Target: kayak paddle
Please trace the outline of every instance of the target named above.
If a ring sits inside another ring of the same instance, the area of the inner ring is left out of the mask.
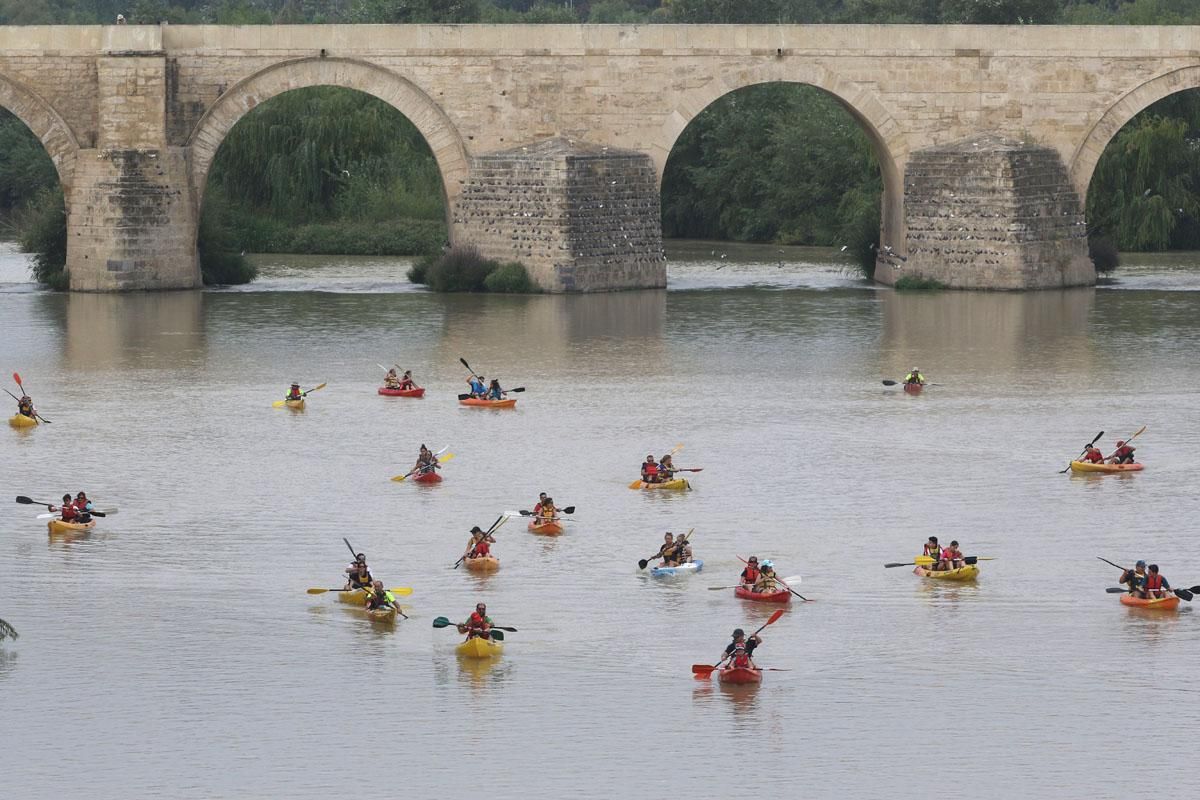
[[[433,620],[432,627],[437,628],[443,628],[452,626],[456,627],[460,624],[451,622],[447,617],[439,616]],[[518,632],[515,627],[492,625],[492,630],[506,631],[511,632]]]
[[[506,522],[509,517],[505,514],[501,514],[489,529],[485,532],[484,539],[493,534],[501,526]],[[457,569],[467,557],[467,553],[464,553],[455,563],[452,568]],[[467,552],[471,552],[469,548]]]
[[[747,638],[747,642],[763,630],[768,626],[776,622],[784,614],[784,609],[777,609],[763,625]],[[693,665],[692,670],[694,674],[701,675],[699,674],[711,675],[712,671],[717,669],[721,664],[712,666],[704,665]]]
[[[353,589],[348,589],[344,588],[308,588],[305,593],[312,595],[317,595],[329,592],[336,592],[353,591]],[[385,590],[399,596],[410,596],[413,592],[412,587],[396,587]]]
[[[913,562],[899,563],[890,563],[884,564],[885,568],[891,568],[905,566],[924,566],[935,563],[939,560],[931,556],[917,556]],[[997,560],[997,557],[989,557],[967,556],[962,559],[966,565],[973,565],[982,560]]]
[[[1104,431],[1102,429],[1088,445],[1090,447],[1104,435]],[[1071,464],[1069,463],[1067,467],[1060,471],[1059,474],[1065,473],[1070,470]],[[1086,446],[1082,452],[1081,450],[1080,458],[1088,451]]]
[[[1191,602],[1195,594],[1200,594],[1200,585],[1185,589],[1181,588],[1171,590],[1175,595],[1187,602]],[[1129,587],[1111,587],[1105,589],[1106,593],[1115,594],[1125,594],[1130,592]]]
[[[1127,444],[1140,435],[1146,430],[1146,426],[1144,424],[1137,432],[1124,441]],[[1114,453],[1106,457],[1105,462],[1112,458],[1117,454],[1115,450]]]
[[[775,580],[777,581],[792,594],[798,597],[805,602],[813,602],[813,600],[807,598],[797,592],[786,583],[784,579],[776,577]],[[737,556],[739,560],[748,565],[748,561],[740,556]]]
[[[695,664],[691,666],[693,674],[701,676],[708,677],[711,673],[719,667],[719,665],[712,666],[706,665]],[[756,671],[792,671],[791,669],[783,668],[756,667]]]
[[[301,399],[307,397],[307,395],[317,391],[326,387],[328,383],[321,383],[311,389],[301,392]],[[273,401],[272,406],[276,408],[283,408],[286,404],[287,400]]]
[[[406,474],[392,477],[391,480],[395,482],[402,482],[423,469],[421,467],[417,467]],[[454,453],[448,453],[439,458],[439,464],[444,463],[454,458]],[[440,452],[444,453],[444,449]]]
[[[641,559],[638,563],[639,569],[645,569],[649,562],[649,561],[657,558],[663,555],[663,549],[661,546],[659,552],[647,559]],[[683,538],[685,542],[694,531],[694,527],[688,531]]]
[[[514,515],[518,514],[521,516],[528,517],[535,516],[535,512],[527,510],[521,510],[518,512],[514,512],[509,515]],[[561,513],[566,514],[574,514],[576,510],[576,506],[568,506],[561,509]]]
[[[522,386],[506,390],[502,390],[502,394],[517,393],[521,393],[526,391],[526,387]],[[459,394],[457,399],[462,400],[470,399],[473,396],[469,394]]]

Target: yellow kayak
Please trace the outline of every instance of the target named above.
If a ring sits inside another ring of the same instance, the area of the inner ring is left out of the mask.
[[[365,607],[367,598],[367,592],[363,589],[352,589],[338,592],[337,597],[338,601],[343,603],[355,605],[361,607]]]
[[[1073,472],[1084,473],[1118,473],[1140,471],[1144,469],[1144,465],[1140,463],[1114,464],[1072,461],[1070,466]]]
[[[292,409],[301,410],[305,409],[305,399],[302,398],[298,400],[285,400],[284,402],[285,406]]]
[[[636,489],[653,490],[686,490],[691,488],[689,483],[686,479],[680,478],[676,478],[671,480],[657,483],[647,483],[643,481],[638,481],[630,485],[630,488]]]
[[[23,428],[34,427],[39,424],[35,418],[26,416],[18,413],[9,418],[9,425],[15,428]]]
[[[372,622],[389,623],[395,623],[398,615],[396,608],[392,607],[387,608],[373,609],[364,609],[365,613]]]
[[[67,533],[87,531],[93,529],[96,525],[96,520],[94,519],[86,523],[66,522],[60,519],[52,519],[47,522],[49,534]]]
[[[917,566],[914,570],[914,574],[924,577],[935,579],[958,581],[965,581],[974,580],[977,576],[979,572],[978,566],[969,564],[958,568],[946,570],[932,570],[922,566]]]
[[[499,642],[477,637],[462,642],[456,647],[456,651],[459,656],[471,658],[487,658],[500,655],[504,646]]]

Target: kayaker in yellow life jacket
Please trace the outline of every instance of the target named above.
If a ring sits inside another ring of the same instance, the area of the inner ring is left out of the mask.
[[[747,640],[743,630],[739,628],[732,633],[732,642],[727,646],[718,662],[719,665],[732,658],[732,666],[737,667],[757,669],[751,657],[756,648],[761,642],[761,638],[756,634]]]
[[[930,536],[925,544],[923,548],[923,555],[932,558],[934,562],[930,565],[931,569],[936,567],[941,558],[941,550],[936,536]]]
[[[23,394],[21,398],[18,401],[18,414],[31,418],[36,418],[37,414],[30,396]]]
[[[1122,584],[1128,584],[1129,588],[1129,594],[1135,597],[1144,599],[1148,596],[1145,588],[1147,583],[1146,562],[1138,559],[1133,570],[1126,570],[1122,575],[1118,582]]]
[[[301,391],[299,383],[292,383],[288,394],[285,396],[285,400],[291,400],[293,401],[303,399],[303,394]]]
[[[535,517],[539,523],[543,523],[553,521],[558,519],[557,513],[559,510],[554,503],[553,498],[546,497],[537,508]]]
[[[367,588],[374,583],[367,564],[365,553],[356,554],[355,561],[344,570],[347,575],[347,589]]]
[[[399,612],[399,607],[394,597],[391,592],[384,588],[382,581],[374,580],[370,586],[371,591],[368,592],[366,603],[366,608],[369,610],[385,609],[395,607]]]
[[[778,591],[778,586],[772,560],[764,560],[761,564],[759,576],[753,589],[754,592],[765,593],[770,593]]]
[[[390,368],[385,377],[385,387],[389,389],[401,389],[402,385],[395,368]]]
[[[915,367],[905,376],[904,383],[907,385],[915,384],[916,385],[925,385],[926,381],[925,378],[917,367]]]

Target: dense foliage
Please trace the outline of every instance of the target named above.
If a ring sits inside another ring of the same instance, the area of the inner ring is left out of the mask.
[[[468,246],[454,246],[439,254],[426,256],[418,260],[408,272],[408,277],[412,282],[426,285],[435,291],[446,292],[529,293],[538,291],[525,267],[517,262],[502,263],[484,258],[476,248]]]

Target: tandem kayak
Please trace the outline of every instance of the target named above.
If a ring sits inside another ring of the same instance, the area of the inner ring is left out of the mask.
[[[686,479],[680,478],[670,480],[657,483],[647,483],[643,481],[638,481],[636,485],[631,484],[631,488],[649,490],[687,490],[691,488],[689,483]]]
[[[719,670],[718,673],[719,681],[723,683],[738,684],[744,684],[757,683],[761,682],[761,671],[757,669],[746,667],[727,667]]]
[[[35,418],[26,416],[18,413],[9,418],[9,425],[15,428],[23,428],[34,427],[39,424]]]
[[[962,567],[946,570],[932,570],[922,566],[917,566],[914,570],[914,575],[936,579],[956,581],[963,581],[974,580],[980,571],[977,565],[965,565]]]
[[[1109,464],[1074,461],[1070,464],[1072,472],[1085,473],[1116,473],[1140,471],[1144,469],[1144,465],[1140,463],[1118,464]]]
[[[87,531],[93,529],[96,525],[96,520],[93,519],[86,523],[67,522],[60,519],[52,519],[48,521],[48,530],[50,534],[68,533]]]
[[[473,637],[456,646],[456,653],[460,656],[471,658],[487,658],[500,655],[504,646],[499,642],[479,637]]]
[[[434,484],[442,482],[443,477],[433,471],[422,473],[417,475],[412,478],[413,482],[428,484]]]
[[[397,609],[392,606],[387,608],[371,609],[364,609],[365,614],[372,622],[387,623],[395,623],[398,617]]]
[[[484,572],[488,572],[498,570],[500,563],[496,557],[492,556],[483,556],[479,557],[465,559],[463,563],[466,568],[473,571]]]
[[[700,560],[694,560],[691,562],[672,567],[664,566],[660,566],[652,567],[650,571],[651,576],[656,577],[668,577],[678,575],[686,575],[698,572],[702,570],[704,561]]]
[[[285,400],[284,405],[288,408],[296,410],[303,410],[305,407],[305,399],[302,398],[298,400]]]
[[[385,396],[419,398],[424,396],[425,389],[421,387],[416,387],[409,389],[401,389],[384,387],[380,387],[377,391],[379,395]]]
[[[757,592],[741,587],[735,587],[735,596],[742,599],[750,600],[759,602],[780,603],[789,603],[793,594],[787,589],[781,589],[774,592]]]
[[[511,408],[516,406],[517,398],[497,400],[491,400],[480,398],[467,398],[459,400],[460,405],[471,407],[498,408]]]
[[[367,598],[367,591],[364,589],[356,589],[344,590],[337,593],[337,598],[339,602],[355,605],[361,607],[365,607]]]
[[[1160,610],[1172,610],[1177,608],[1180,602],[1180,598],[1174,594],[1159,598],[1139,598],[1129,594],[1124,594],[1120,596],[1120,602],[1124,605],[1133,608]]]
[[[533,533],[543,535],[558,535],[563,533],[564,528],[561,521],[557,520],[548,520],[540,524],[535,520],[531,520],[528,524],[528,530]]]

